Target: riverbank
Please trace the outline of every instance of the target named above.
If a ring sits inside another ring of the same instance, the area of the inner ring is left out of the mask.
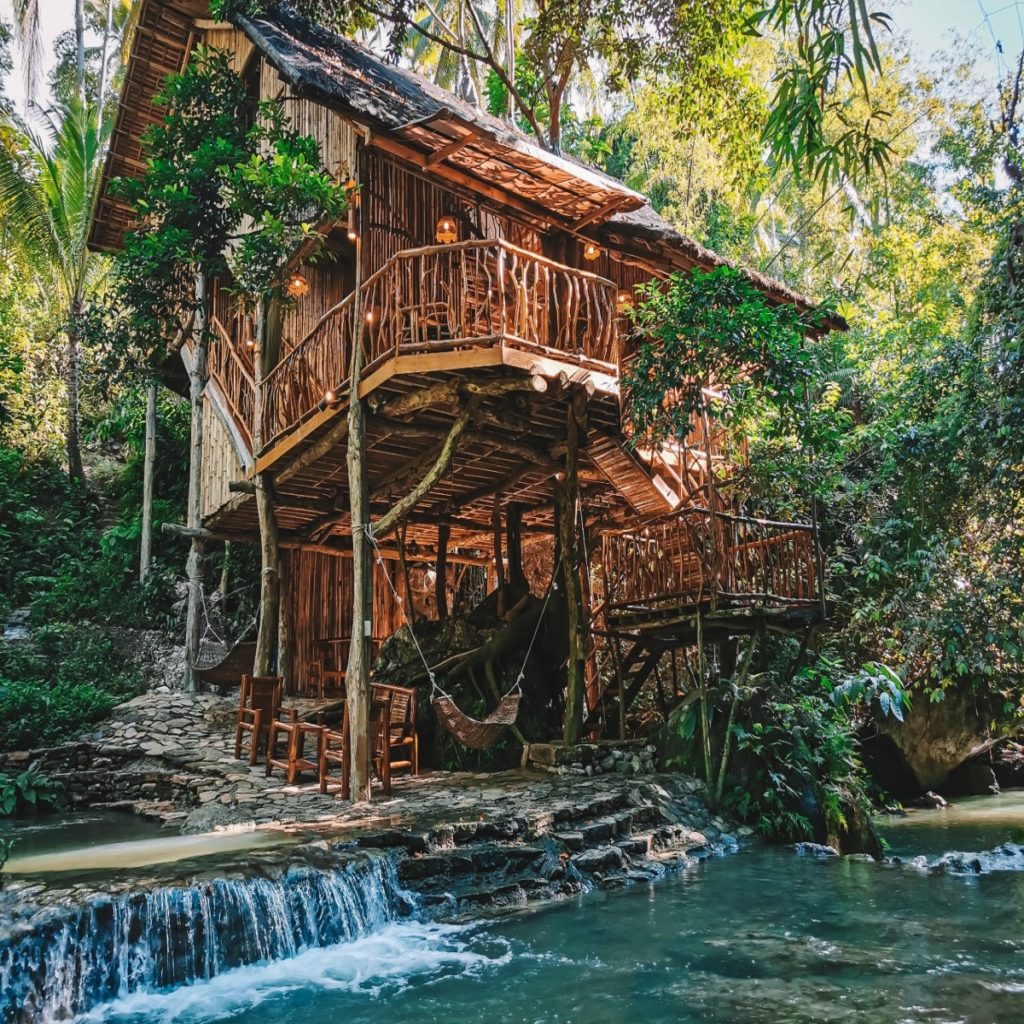
[[[642,779],[514,772],[487,777],[428,776],[407,784],[394,800],[367,808],[341,806],[332,819],[260,830],[279,833],[281,842],[215,853],[132,868],[100,867],[70,870],[11,877],[0,899],[0,1021],[50,1021],[80,1012],[118,995],[191,984],[245,964],[292,957],[300,949],[334,944],[415,912],[418,918],[452,920],[538,901],[563,899],[589,890],[619,888],[688,867],[705,856],[737,848],[737,838],[703,803],[700,782],[677,775]]]

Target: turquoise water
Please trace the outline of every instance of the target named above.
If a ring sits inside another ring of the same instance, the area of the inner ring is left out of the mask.
[[[789,849],[752,847],[730,857],[710,860],[651,884],[601,893],[468,926],[399,922],[355,942],[304,952],[294,959],[237,970],[199,985],[164,994],[140,994],[90,1015],[111,1024],[210,1024],[232,1021],[254,1024],[439,1022],[645,1024],[736,1024],[801,1024],[805,1022],[1011,1024],[1024,1021],[1024,872],[1000,872],[966,878],[854,861],[800,858]],[[998,801],[965,801],[950,815],[925,811],[885,825],[892,845],[902,856],[997,846],[1024,825],[1024,800],[1017,793]],[[948,841],[970,838],[971,848]]]

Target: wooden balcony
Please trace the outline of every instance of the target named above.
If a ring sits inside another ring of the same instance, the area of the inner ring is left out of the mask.
[[[607,567],[605,582],[605,615],[608,622],[619,627],[640,628],[678,621],[699,611],[710,612],[799,611],[824,612],[817,550],[813,526],[738,516],[697,507],[687,507],[637,526],[604,535],[602,564]]]
[[[483,240],[401,251],[362,284],[360,291],[364,367],[362,377],[364,393],[386,378],[403,372],[456,371],[462,368],[507,364],[527,369],[535,359],[590,370],[618,381],[619,331],[614,283],[591,273],[566,267],[501,240]],[[261,448],[264,452],[276,441],[297,428],[328,400],[345,392],[355,334],[355,297],[354,292],[327,312],[262,381]]]

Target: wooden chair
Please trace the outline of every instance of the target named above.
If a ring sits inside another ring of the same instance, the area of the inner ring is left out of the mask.
[[[321,748],[324,725],[296,721],[294,715],[290,721],[273,720],[269,732],[265,770],[265,775],[269,776],[275,767],[284,771],[288,785],[293,785],[302,772],[310,771],[319,773],[321,761]],[[316,745],[315,753],[307,757],[305,753],[306,736],[314,738]],[[284,756],[278,754],[277,748],[282,739],[286,740]]]
[[[319,762],[320,793],[327,793],[329,784],[340,785],[342,799],[350,799],[350,760],[348,720],[347,706],[343,711],[342,723],[338,729],[325,728],[321,736]],[[336,775],[330,773],[340,769],[340,774]]]
[[[322,660],[313,660],[308,663],[306,673],[307,683],[305,692],[310,695],[316,695],[322,699],[324,687],[323,672],[324,668]]]
[[[375,701],[379,692],[381,721],[376,734],[375,758],[378,762],[378,773],[384,785],[385,793],[389,795],[391,776],[395,770],[408,769],[411,775],[418,775],[418,735],[416,727],[416,689],[406,687],[374,685]]]
[[[283,676],[262,676],[242,675],[241,682],[235,744],[235,758],[241,758],[243,735],[249,733],[249,764],[255,766],[261,744],[270,735],[271,723],[280,718],[283,689]],[[296,713],[292,709],[291,714],[293,721]]]

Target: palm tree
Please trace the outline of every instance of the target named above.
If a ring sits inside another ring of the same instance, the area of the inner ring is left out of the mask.
[[[101,180],[109,122],[97,122],[96,112],[75,101],[47,112],[45,130],[41,135],[12,114],[0,116],[0,218],[29,271],[38,279],[41,293],[49,298],[52,323],[66,338],[65,379],[67,391],[66,447],[69,474],[75,479],[83,476],[79,439],[79,389],[81,329],[86,302],[103,275],[103,260],[86,247],[91,217]]]

